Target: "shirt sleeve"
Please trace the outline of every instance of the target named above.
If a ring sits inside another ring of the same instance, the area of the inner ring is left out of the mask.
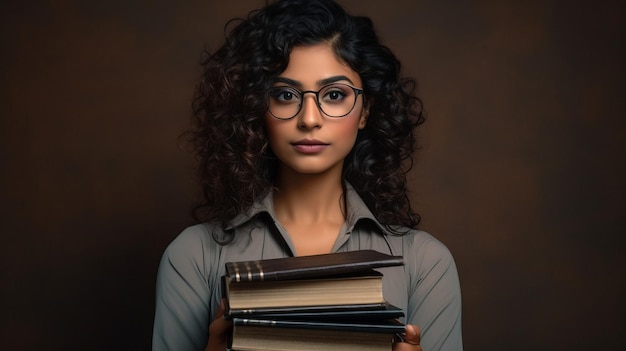
[[[454,260],[449,250],[441,243],[427,234],[418,240],[422,243],[412,245],[411,256],[409,271],[409,297],[407,321],[420,327],[421,331],[421,343],[424,350],[433,351],[458,351],[463,349],[462,342],[461,315],[461,294],[458,274]]]
[[[182,232],[166,249],[161,259],[157,276],[156,289],[156,304],[152,343],[152,351],[174,350],[179,351],[204,350],[208,340],[208,331],[211,293],[207,277],[205,261],[205,248],[206,234],[198,227],[191,227]]]

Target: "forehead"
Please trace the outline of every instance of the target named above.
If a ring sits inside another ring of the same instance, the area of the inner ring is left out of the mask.
[[[339,60],[335,54],[330,44],[325,43],[315,44],[316,45],[298,46],[294,47],[290,54],[288,67],[279,76],[298,82],[305,88],[321,86],[323,80],[333,77],[340,76],[344,76],[348,78],[350,82],[358,87],[362,86],[360,76],[345,63]]]

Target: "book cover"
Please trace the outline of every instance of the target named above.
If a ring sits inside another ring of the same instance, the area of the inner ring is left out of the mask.
[[[404,265],[403,257],[384,254],[373,250],[359,250],[335,253],[261,260],[234,262],[226,262],[226,275],[228,280],[234,282],[259,281],[284,280],[298,278],[317,277],[355,272],[374,268]]]

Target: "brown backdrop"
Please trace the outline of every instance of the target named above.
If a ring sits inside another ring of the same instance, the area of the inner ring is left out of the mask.
[[[626,169],[625,56],[625,5],[619,1],[405,1],[345,0],[344,4],[354,11],[374,18],[383,39],[402,59],[406,73],[416,76],[430,117],[421,132],[423,148],[417,165],[410,175],[414,203],[424,218],[423,227],[448,245],[457,259],[464,296],[464,335],[466,350],[606,350],[624,346],[625,284],[624,210]],[[2,267],[0,349],[148,350],[153,313],[155,272],[163,249],[191,221],[187,211],[195,195],[191,157],[177,146],[177,137],[189,123],[191,94],[199,71],[199,53],[203,45],[217,46],[226,19],[243,15],[263,1],[189,1],[182,4],[155,4],[150,1],[68,1],[61,4],[44,1],[3,1],[0,5],[0,126]]]

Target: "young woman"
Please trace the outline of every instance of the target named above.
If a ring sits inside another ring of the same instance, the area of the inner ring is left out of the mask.
[[[446,247],[427,233],[415,229],[420,217],[412,212],[407,193],[405,175],[411,165],[411,157],[415,147],[414,130],[423,120],[420,100],[414,94],[414,80],[400,77],[400,62],[378,39],[369,18],[351,16],[331,0],[286,0],[278,1],[250,14],[247,19],[232,23],[223,46],[203,62],[204,71],[195,102],[196,124],[191,134],[199,162],[204,201],[194,212],[202,223],[188,228],[169,245],[163,256],[158,274],[156,311],[153,340],[153,350],[223,350],[230,325],[222,317],[220,282],[225,262],[369,249],[405,257],[405,266],[384,269],[384,298],[406,311],[406,336],[394,344],[393,350],[461,350],[461,299],[457,271],[452,257]]]

